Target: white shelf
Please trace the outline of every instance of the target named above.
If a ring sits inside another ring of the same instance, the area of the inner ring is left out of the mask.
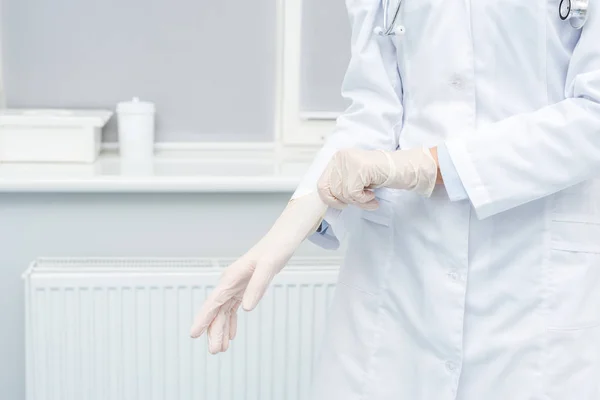
[[[258,150],[240,149],[235,151],[227,149],[217,150],[200,150],[173,147],[175,149],[157,150],[153,161],[145,164],[128,165],[123,163],[115,149],[105,149],[94,164],[66,164],[54,163],[20,164],[0,164],[0,192],[57,192],[158,193],[204,193],[243,192],[247,193],[274,192],[290,193],[294,191],[311,160],[310,155],[283,158],[273,150]]]

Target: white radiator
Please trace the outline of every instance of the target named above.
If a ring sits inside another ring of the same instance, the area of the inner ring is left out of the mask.
[[[279,275],[258,309],[250,313],[241,312],[238,335],[227,353],[216,356],[208,354],[206,338],[194,341],[189,338],[189,330],[195,313],[220,276],[223,267],[231,260],[192,259],[43,259],[33,263],[25,275],[26,287],[27,397],[31,400],[297,400],[306,398],[312,366],[337,276],[339,259],[296,259]]]

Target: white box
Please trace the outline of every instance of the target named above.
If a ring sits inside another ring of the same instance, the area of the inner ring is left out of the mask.
[[[0,162],[76,162],[91,163],[95,161],[100,151],[102,135],[102,129],[112,116],[112,112],[107,110],[28,110],[6,109],[0,111]]]

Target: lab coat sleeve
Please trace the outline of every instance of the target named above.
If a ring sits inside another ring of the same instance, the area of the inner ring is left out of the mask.
[[[339,247],[339,242],[332,229],[328,222],[324,219],[314,235],[309,236],[309,240],[315,244],[325,249],[335,249]]]
[[[381,6],[379,1],[367,0],[347,0],[346,4],[352,29],[351,48],[351,59],[342,86],[342,95],[350,101],[350,106],[337,120],[335,129],[328,138],[305,175],[293,196],[293,199],[317,190],[317,182],[333,155],[339,150],[349,148],[396,150],[398,143],[398,136],[402,119],[401,83],[397,67],[395,47],[390,37],[381,37],[373,33],[373,29],[381,23]],[[330,209],[324,219],[331,225],[330,229],[340,240],[344,232],[341,222],[344,212]],[[338,247],[333,242],[328,247]]]
[[[446,146],[442,143],[437,149],[439,167],[449,199],[452,201],[459,201],[468,199],[468,195],[462,183],[459,175],[451,159]]]
[[[572,55],[567,75],[565,100],[530,113],[519,114],[477,130],[471,134],[448,140],[446,144],[449,154],[478,217],[485,218],[552,194],[584,181],[600,176],[600,47],[598,43],[600,36],[600,9],[595,8],[591,13]]]

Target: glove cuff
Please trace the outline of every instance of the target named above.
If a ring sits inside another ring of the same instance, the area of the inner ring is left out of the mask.
[[[422,196],[427,198],[431,196],[436,184],[438,169],[437,164],[429,148],[425,147],[414,151],[419,151],[420,153],[417,159],[416,178],[416,184],[413,190],[414,191]]]
[[[388,151],[382,150],[377,150],[379,151],[384,155],[388,163],[388,171],[386,180],[382,184],[377,186],[378,187],[387,187],[391,185],[395,182],[397,174],[397,168],[395,163],[391,155]]]

